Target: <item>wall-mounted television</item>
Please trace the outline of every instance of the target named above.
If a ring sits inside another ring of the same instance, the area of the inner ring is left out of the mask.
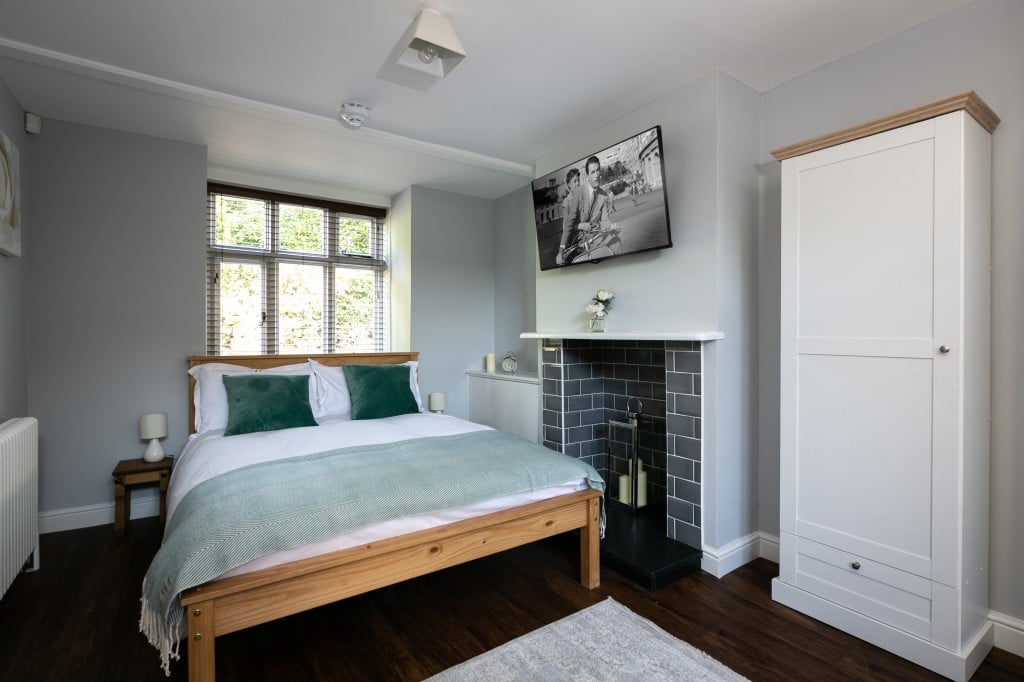
[[[590,154],[575,162],[536,179],[532,184],[540,269],[546,270],[584,263],[594,263],[609,258],[672,246],[665,189],[664,169],[660,126],[655,126],[607,148]]]

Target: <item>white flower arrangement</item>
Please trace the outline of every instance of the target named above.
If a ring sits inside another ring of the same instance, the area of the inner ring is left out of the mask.
[[[605,317],[611,308],[612,302],[615,296],[614,292],[602,289],[597,292],[593,298],[593,302],[589,304],[585,307],[586,312],[594,317],[599,318]]]

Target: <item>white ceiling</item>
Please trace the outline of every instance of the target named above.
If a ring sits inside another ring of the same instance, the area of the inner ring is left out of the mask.
[[[225,179],[272,173],[318,193],[374,203],[414,183],[494,199],[525,185],[532,177],[532,163],[571,136],[582,135],[718,67],[759,92],[965,4],[972,0],[434,0],[428,5],[409,0],[99,0],[0,0],[0,77],[23,107],[46,118],[117,129],[207,145],[211,174]],[[434,7],[450,18],[468,55],[444,80],[410,84],[391,60],[402,34],[424,6]],[[370,122],[358,132],[342,126],[335,117],[343,101],[363,101],[373,109]]]

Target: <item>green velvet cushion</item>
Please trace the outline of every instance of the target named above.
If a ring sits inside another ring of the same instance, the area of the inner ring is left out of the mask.
[[[228,419],[225,436],[317,425],[312,413],[308,397],[309,375],[298,375],[243,374],[245,375],[224,375],[223,380],[227,395],[228,407]]]
[[[352,404],[352,420],[382,418],[418,412],[419,408],[410,387],[410,367],[406,365],[342,365]]]

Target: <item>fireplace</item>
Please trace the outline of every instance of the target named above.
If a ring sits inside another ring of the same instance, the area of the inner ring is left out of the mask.
[[[546,447],[583,459],[596,468],[608,483],[608,498],[617,499],[620,479],[627,471],[627,459],[609,436],[608,422],[627,420],[627,401],[635,397],[643,404],[638,423],[638,454],[647,473],[647,497],[650,507],[664,509],[664,536],[698,549],[701,545],[701,341],[621,340],[587,335],[592,338],[543,338],[541,359],[542,441]]]

